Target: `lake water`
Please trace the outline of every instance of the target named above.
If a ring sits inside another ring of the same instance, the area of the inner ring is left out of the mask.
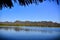
[[[60,40],[60,28],[47,27],[38,27],[26,26],[14,26],[4,27],[0,26],[0,40]]]

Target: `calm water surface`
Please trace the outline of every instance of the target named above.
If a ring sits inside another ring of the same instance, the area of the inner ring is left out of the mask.
[[[38,27],[26,26],[21,27],[17,26],[18,27],[14,26],[8,27],[4,27],[0,26],[0,40],[60,40],[60,28],[56,28],[44,27]]]

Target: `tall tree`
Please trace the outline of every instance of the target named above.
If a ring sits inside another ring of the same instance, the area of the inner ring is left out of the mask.
[[[47,1],[47,0],[0,0],[0,9],[2,9],[4,7],[9,8],[7,7],[12,8],[14,6],[12,1],[14,1],[16,4],[17,2],[18,1],[21,6],[24,6],[35,3],[35,4],[45,2],[43,1]],[[55,2],[59,5],[60,0],[48,0],[50,1],[57,1]]]

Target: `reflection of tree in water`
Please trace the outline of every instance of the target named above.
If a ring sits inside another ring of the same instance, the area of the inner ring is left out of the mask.
[[[17,27],[16,27],[12,29],[16,30],[14,31],[18,31],[23,30],[21,28]]]
[[[46,33],[44,32],[52,33],[57,31],[49,30],[44,30],[36,29],[38,30],[34,29],[30,28],[32,29],[28,28],[24,28],[20,27],[0,27],[0,29],[8,30],[12,30],[13,29],[15,31],[27,31],[25,32],[29,31],[27,32],[32,31],[37,32],[41,32]]]
[[[38,30],[34,29],[24,28],[14,27],[16,28],[12,28],[16,31],[26,31],[27,32],[31,31],[36,32],[41,32],[46,33],[44,32],[49,33],[53,33],[53,31],[45,30]]]
[[[17,31],[30,31],[30,29],[23,28],[15,27],[14,30]]]
[[[13,29],[16,31],[23,31],[21,30],[26,31],[30,31],[30,29],[23,28],[17,27],[0,27],[0,29],[10,30]]]

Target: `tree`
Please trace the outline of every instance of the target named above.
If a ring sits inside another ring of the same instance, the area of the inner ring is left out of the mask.
[[[47,1],[47,0],[0,0],[0,9],[2,9],[4,7],[9,8],[7,7],[12,8],[14,6],[12,1],[14,1],[16,4],[17,2],[18,1],[21,6],[24,6],[35,3],[35,4],[45,2],[43,1]],[[48,0],[50,1],[57,1],[55,2],[59,5],[60,0]]]

